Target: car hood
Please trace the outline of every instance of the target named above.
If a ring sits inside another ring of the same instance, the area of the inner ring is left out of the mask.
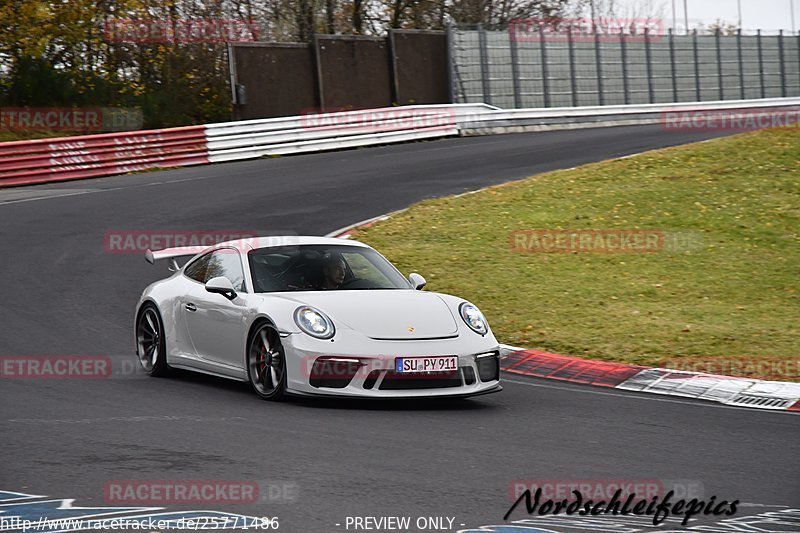
[[[396,290],[366,290],[305,292],[286,298],[301,304],[309,305],[317,308],[326,314],[337,324],[343,324],[371,338],[393,340],[417,340],[457,336],[458,326],[447,304],[436,293],[398,289]]]

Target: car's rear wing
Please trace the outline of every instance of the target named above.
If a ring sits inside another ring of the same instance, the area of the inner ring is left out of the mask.
[[[180,269],[175,258],[183,256],[193,256],[206,248],[195,246],[193,247],[177,247],[154,251],[147,249],[145,253],[145,259],[148,263],[153,264],[158,260],[165,259],[169,259],[169,270],[174,272]]]

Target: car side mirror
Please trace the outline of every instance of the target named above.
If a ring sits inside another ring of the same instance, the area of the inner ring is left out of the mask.
[[[220,294],[230,300],[236,299],[237,295],[230,280],[222,275],[208,280],[205,284],[205,288],[208,292],[213,293]]]
[[[411,273],[408,277],[409,282],[411,283],[415,290],[421,290],[426,286],[427,282],[424,277],[417,273]]]

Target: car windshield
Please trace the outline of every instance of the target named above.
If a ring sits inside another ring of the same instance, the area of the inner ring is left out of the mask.
[[[364,247],[343,245],[301,245],[299,246],[271,247],[253,250],[248,253],[249,263],[254,284],[255,292],[263,292],[387,289],[411,289],[411,285],[392,265],[373,249]]]

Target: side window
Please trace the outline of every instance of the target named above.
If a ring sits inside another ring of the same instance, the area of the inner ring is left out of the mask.
[[[244,291],[244,274],[239,253],[236,249],[224,248],[212,253],[206,269],[204,283],[215,277],[224,276],[230,280],[235,290],[240,292]]]
[[[206,273],[211,255],[212,254],[206,254],[188,265],[184,271],[184,274],[190,278],[201,283],[205,283],[206,279]]]

